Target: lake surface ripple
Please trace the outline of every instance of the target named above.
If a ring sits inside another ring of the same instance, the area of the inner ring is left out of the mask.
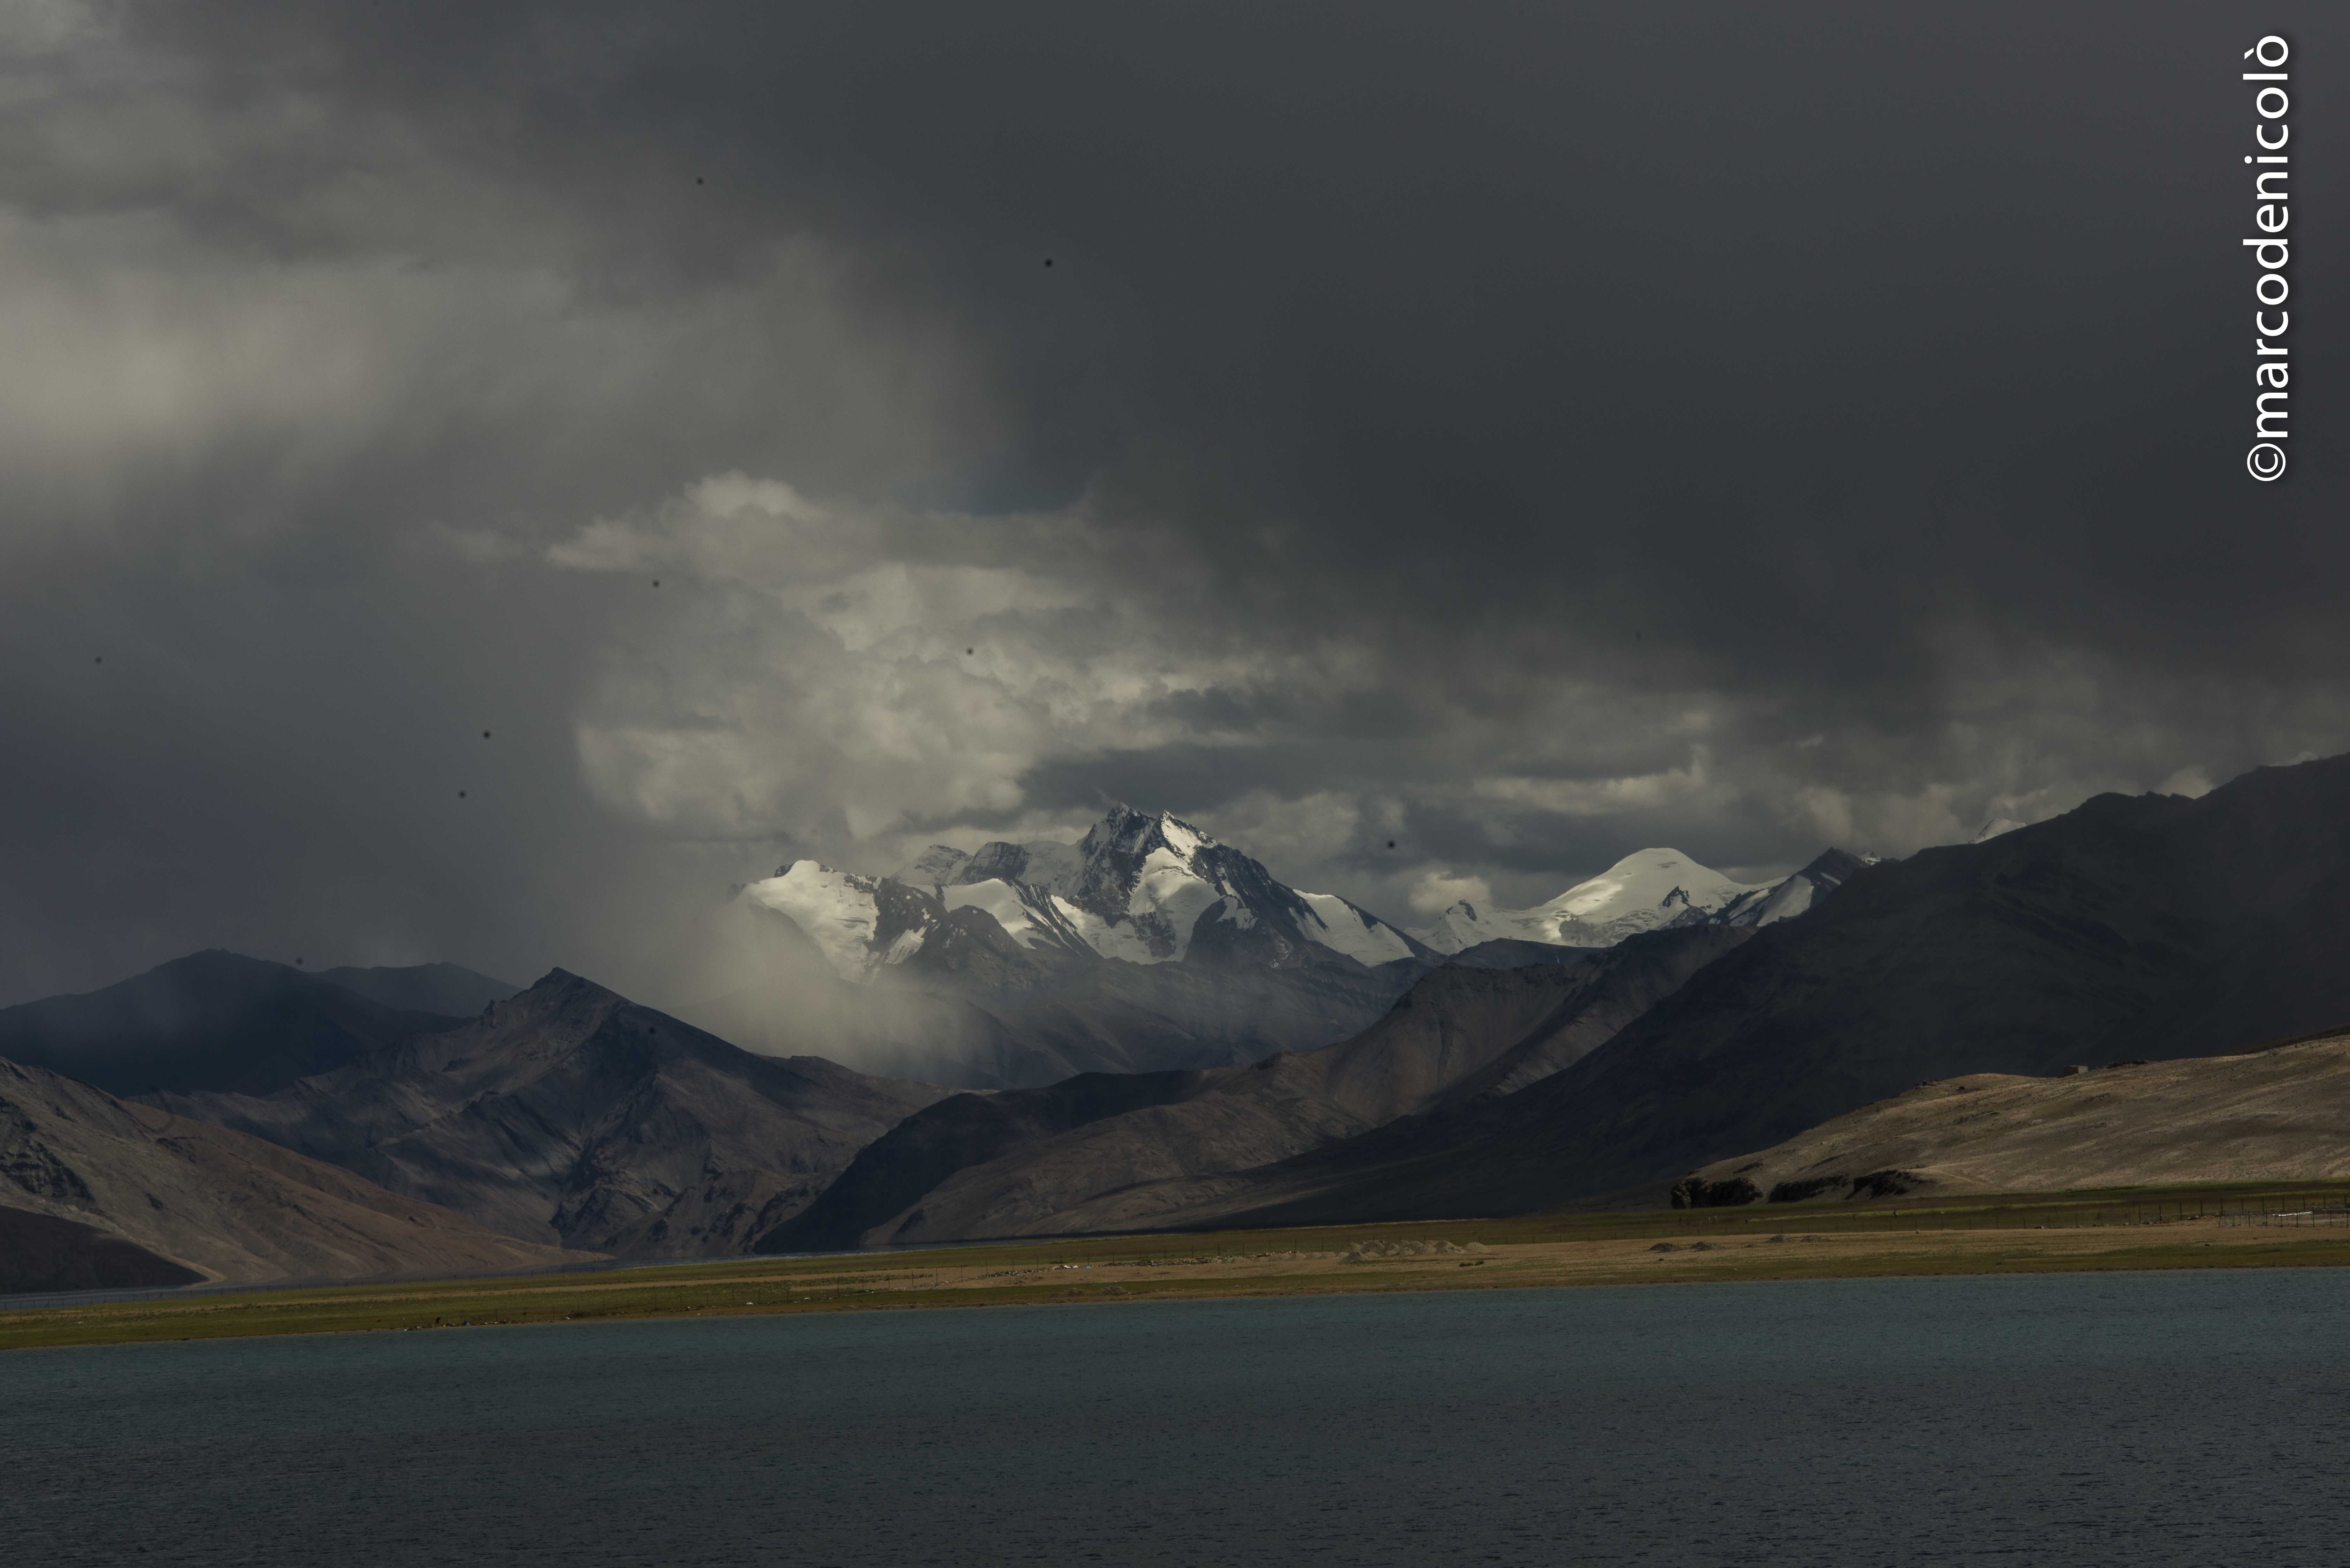
[[[23,1352],[0,1356],[0,1561],[12,1564],[658,1564],[1328,1563],[2318,1564],[2350,1561],[2343,1499],[2350,1387],[2350,1271],[2316,1270],[1671,1286],[868,1314],[386,1334]]]

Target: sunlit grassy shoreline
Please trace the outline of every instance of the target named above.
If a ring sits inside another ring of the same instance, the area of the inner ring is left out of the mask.
[[[523,1324],[827,1312],[1615,1284],[2350,1264],[2350,1225],[2324,1224],[2326,1210],[2350,1204],[2350,1183],[2187,1188],[1926,1200],[1885,1206],[1768,1205],[1722,1210],[1568,1213],[1505,1219],[1175,1235],[1127,1235],[815,1257],[744,1258],[515,1276],[267,1289],[14,1308],[0,1297],[0,1350],[318,1333],[440,1331]],[[1405,1255],[1349,1257],[1383,1242],[1405,1249]]]

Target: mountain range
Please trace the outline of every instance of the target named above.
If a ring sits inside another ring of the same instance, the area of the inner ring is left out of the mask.
[[[506,1244],[620,1256],[693,1256],[998,1236],[1507,1214],[1571,1204],[1711,1200],[1743,1161],[1780,1180],[1876,1156],[1847,1117],[1927,1083],[1993,1074],[2016,1082],[2018,1168],[2047,1180],[2065,1145],[2030,1107],[2074,1064],[2221,1055],[2350,1019],[2350,757],[2251,773],[2199,798],[2103,795],[2056,819],[1889,862],[1829,851],[1794,877],[1759,888],[1731,883],[1669,849],[1641,852],[1534,911],[1465,911],[1427,934],[1473,941],[1451,953],[1355,909],[1286,888],[1253,860],[1170,817],[1116,810],[1080,844],[931,851],[895,877],[858,878],[800,862],[736,901],[763,945],[755,980],[678,1019],[558,970],[520,993],[464,972],[338,971],[338,980],[222,953],[198,954],[103,992],[0,1012],[20,1112],[0,1150],[0,1229],[51,1272],[289,1270],[296,1252],[345,1270],[399,1270],[396,1225],[367,1247],[159,1231],[131,1194],[288,1179],[439,1237],[418,1259]],[[2269,1099],[2334,1093],[2334,1057],[2278,1053],[2255,1089]],[[161,1147],[211,1149],[209,1173],[156,1165]],[[937,1066],[905,1075],[841,1066],[834,1053]],[[1901,1158],[1948,1167],[1929,1127]],[[2206,1142],[2230,1137],[2224,1110],[2196,1122]],[[227,1198],[187,1223],[234,1227]],[[473,1018],[432,1011],[489,997]]]
[[[1239,1211],[1253,1224],[1519,1212],[1610,1197],[1659,1201],[1683,1173],[1763,1147],[1924,1081],[1986,1072],[2047,1077],[2083,1062],[2206,1055],[2341,1024],[2350,1010],[2350,757],[2249,773],[2201,797],[2102,795],[2059,817],[1980,841],[1866,867],[1803,917],[1765,926],[1581,1061],[1516,1095],[1405,1122],[1255,1174],[1260,1201]]]
[[[894,877],[867,877],[802,859],[740,890],[736,911],[760,929],[758,974],[683,1012],[692,1022],[757,1051],[833,1053],[868,1071],[979,1090],[1041,1086],[1079,1073],[1203,1070],[1334,1043],[1364,1029],[1441,955],[1340,897],[1293,890],[1254,860],[1169,814],[1113,807],[1077,844],[993,842],[972,853],[936,846]]]
[[[1755,888],[1736,883],[1670,849],[1642,850],[1534,911],[1486,911],[1458,904],[1425,932],[1409,933],[1336,895],[1301,892],[1277,880],[1263,865],[1178,817],[1114,805],[1077,844],[993,842],[970,852],[937,845],[890,877],[864,876],[801,859],[739,892],[740,909],[766,927],[764,974],[683,1012],[694,1023],[758,1051],[836,1053],[868,1071],[974,1089],[1036,1088],[1083,1072],[1205,1071],[1338,1043],[1366,1029],[1420,976],[1446,961],[1492,967],[1567,961],[1637,932],[1696,924],[1765,924],[1800,912],[1866,862],[1833,849],[1789,878]]]
[[[1039,978],[1073,961],[1296,964],[1336,954],[1367,967],[1449,957],[1493,940],[1603,949],[1638,932],[1695,924],[1761,925],[1798,914],[1872,859],[1832,849],[1788,878],[1761,885],[1742,885],[1670,848],[1641,849],[1532,909],[1480,909],[1464,899],[1419,932],[1404,931],[1337,895],[1303,892],[1278,882],[1262,864],[1168,813],[1149,814],[1117,805],[1077,844],[990,842],[972,853],[937,844],[890,877],[866,877],[801,859],[741,891],[744,902],[785,916],[815,941],[841,977],[868,981],[903,965],[910,975],[939,971],[939,950],[970,941],[1028,958],[1035,970],[1022,973],[1008,964],[987,976],[996,984]]]
[[[1825,856],[1805,888],[1727,895],[1681,930],[1778,899],[1801,912],[1743,928],[1752,939],[1722,951],[1588,1052],[1511,1093],[1440,1101],[1344,1137],[1303,1143],[1267,1160],[1177,1188],[1171,1172],[1138,1173],[1155,1225],[1315,1223],[1503,1213],[1603,1199],[1661,1201],[1679,1176],[1728,1156],[1766,1147],[1919,1081],[1974,1071],[2046,1076],[2078,1060],[2199,1055],[2350,1020],[2350,758],[2249,774],[2201,798],[2102,795],[2052,821],[1889,863]],[[909,1201],[901,1210],[926,1237],[1107,1225],[1098,1194],[1069,1194],[1066,1220],[1035,1200],[1046,1184],[1030,1179],[1025,1195],[971,1207]],[[935,1156],[918,1162],[941,1195],[973,1189],[996,1162],[1035,1156],[986,1145],[975,1165],[940,1175]],[[887,1187],[877,1169],[857,1168],[800,1222],[809,1235],[860,1186]],[[958,1111],[950,1100],[908,1125],[899,1140]],[[868,1241],[893,1218],[860,1210]],[[887,1138],[859,1158],[876,1168],[896,1147]]]

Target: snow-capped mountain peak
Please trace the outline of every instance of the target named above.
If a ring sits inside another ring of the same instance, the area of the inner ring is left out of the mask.
[[[1111,951],[1099,938],[1110,938],[1129,955],[1152,962],[1191,958],[1196,932],[1212,928],[1209,949],[1216,956],[1279,962],[1301,956],[1307,946],[1327,947],[1369,964],[1410,955],[1410,944],[1398,932],[1331,898],[1326,909],[1274,878],[1260,863],[1168,812],[1146,813],[1116,804],[1074,848],[1074,862],[1055,868],[1052,889],[1103,928],[1086,933],[1099,950]]]
[[[1258,862],[1170,813],[1147,813],[1115,805],[1077,843],[993,841],[972,852],[934,845],[891,877],[870,877],[802,859],[743,890],[744,902],[790,917],[847,979],[868,980],[921,953],[931,934],[962,910],[981,911],[1017,945],[1051,966],[1070,961],[1297,963],[1322,950],[1369,966],[1461,950],[1501,938],[1565,947],[1607,947],[1638,932],[1691,924],[1764,925],[1797,916],[1875,858],[1831,849],[1783,881],[1744,886],[1669,847],[1640,849],[1533,909],[1504,910],[1458,901],[1421,931],[1408,934],[1337,895],[1303,892],[1279,882]]]
[[[1638,850],[1543,904],[1527,909],[1481,909],[1465,900],[1455,903],[1416,936],[1430,947],[1449,954],[1499,938],[1563,946],[1607,947],[1640,931],[1695,924],[1762,925],[1799,915],[1876,857],[1830,848],[1793,876],[1775,883],[1744,886],[1669,847]]]
[[[1670,848],[1649,848],[1627,856],[1598,875],[1575,885],[1539,909],[1595,928],[1652,910],[1671,912],[1717,907],[1751,889]]]
[[[1456,953],[1495,937],[1494,925],[1482,917],[1477,907],[1468,899],[1458,901],[1440,914],[1430,925],[1412,934],[1424,944],[1442,953]]]
[[[890,878],[862,877],[803,862],[745,891],[745,899],[790,915],[816,939],[842,974],[860,980],[920,950],[921,936],[905,937],[962,908],[983,909],[1022,947],[1067,956],[1112,958],[1148,963],[1183,961],[1291,963],[1325,949],[1372,966],[1424,953],[1406,934],[1337,895],[1302,893],[1277,881],[1261,864],[1180,817],[1117,805],[1076,843],[992,841],[972,853],[934,845]]]
[[[1482,941],[1505,938],[1564,946],[1609,946],[1637,932],[1703,919],[1752,890],[1672,848],[1641,849],[1532,909],[1477,909],[1465,900],[1451,908],[1418,937],[1440,951],[1455,952]]]

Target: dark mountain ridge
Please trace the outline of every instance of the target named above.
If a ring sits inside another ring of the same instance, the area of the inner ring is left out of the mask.
[[[1751,938],[1747,929],[1701,928],[1648,933],[1575,962],[1500,970],[1461,964],[1430,972],[1366,1032],[1337,1045],[1214,1071],[1126,1075],[1087,1075],[1048,1088],[948,1098],[910,1117],[860,1153],[838,1181],[798,1219],[759,1241],[761,1251],[818,1250],[862,1244],[1126,1228],[1197,1216],[1249,1190],[1247,1172],[1440,1106],[1513,1093],[1576,1061],[1715,958]]]
[[[1766,927],[1589,1056],[1517,1096],[1391,1127],[1267,1174],[1263,1205],[1237,1218],[1254,1224],[1518,1212],[1651,1187],[1731,1156],[1773,1147],[1824,1121],[1924,1082],[1973,1072],[2048,1075],[2076,1063],[2212,1054],[2338,1023],[2350,1003],[2350,757],[2249,774],[2200,798],[2100,795],[2067,815],[1975,845],[1944,847],[1855,871],[1835,896],[1797,919]]]
[[[121,1096],[161,1090],[266,1094],[303,1076],[328,1071],[419,1032],[454,1026],[458,1017],[390,1005],[289,966],[212,949],[174,961],[97,992],[47,998],[0,1010],[0,1057],[57,1072]]]
[[[340,967],[314,971],[317,978],[392,1009],[461,1018],[476,1017],[485,1007],[516,994],[522,988],[448,961],[392,967]]]

